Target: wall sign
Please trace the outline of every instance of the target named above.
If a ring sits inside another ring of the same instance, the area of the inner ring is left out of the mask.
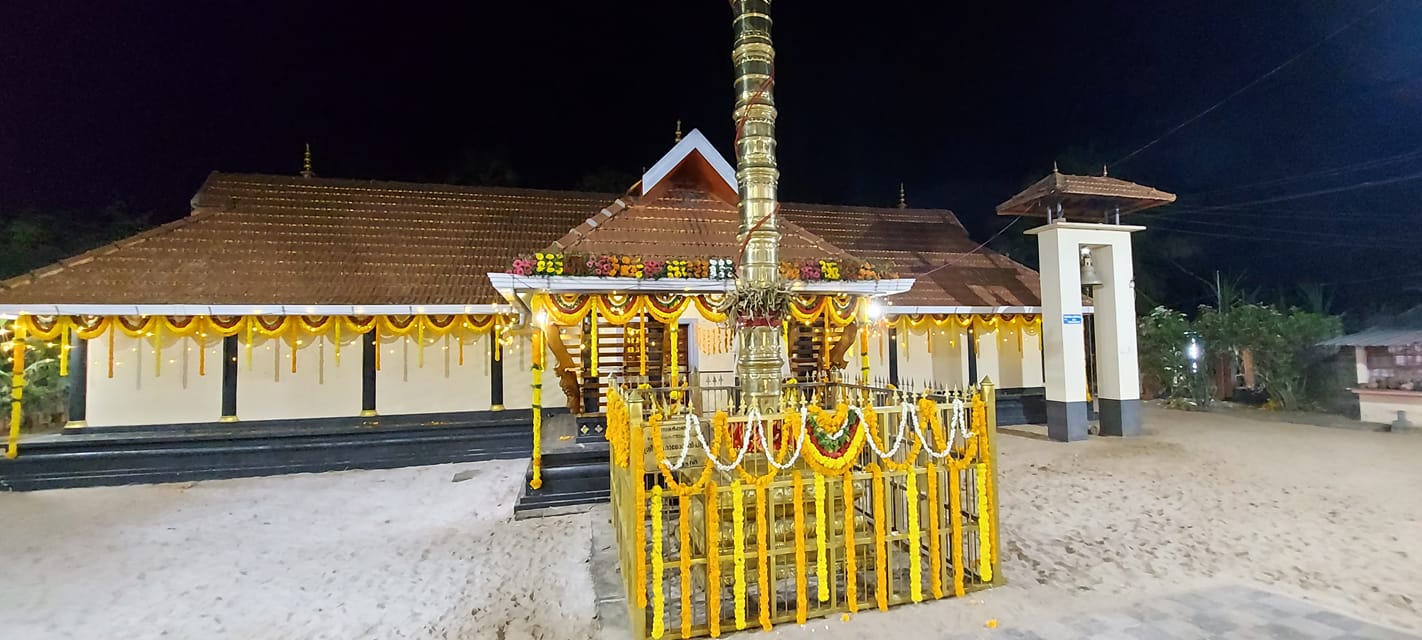
[[[1082,314],[1063,314],[1063,325],[1083,325],[1083,318]]]

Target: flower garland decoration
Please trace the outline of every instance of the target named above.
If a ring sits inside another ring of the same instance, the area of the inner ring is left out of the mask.
[[[627,405],[624,397],[615,386],[610,386],[607,395],[606,429],[603,435],[608,442],[613,463],[620,468],[627,468],[629,463],[629,445],[628,438],[630,426],[630,418]]]
[[[663,573],[664,569],[663,546],[662,491],[660,486],[654,485],[651,491],[652,545],[652,600],[653,616],[651,634],[652,639],[660,639],[665,633],[665,595],[663,589]]]
[[[978,572],[980,579],[984,582],[991,582],[993,578],[992,569],[992,555],[990,531],[990,508],[988,504],[987,485],[987,464],[980,462],[974,465],[974,473],[976,480],[977,503],[978,507],[977,521],[979,545],[978,564]]]
[[[538,252],[514,258],[507,273],[523,276],[573,276],[618,277],[651,279],[672,278],[676,279],[697,278],[726,280],[735,278],[735,265],[731,258],[700,258],[696,257],[652,258],[624,255],[575,256],[552,252]],[[814,259],[795,262],[785,261],[778,265],[779,272],[786,279],[810,281],[864,281],[896,277],[893,273],[868,263],[851,260]]]
[[[761,483],[757,483],[755,487],[757,516],[756,528],[757,532],[759,622],[763,630],[768,631],[772,629],[771,614],[771,606],[773,598],[768,596],[774,588],[771,582],[769,572],[769,561],[768,538],[770,526],[768,522],[767,486]]]
[[[715,638],[720,636],[720,621],[722,612],[721,601],[722,580],[720,574],[720,566],[721,560],[719,534],[719,508],[718,501],[719,487],[714,482],[707,487],[706,502],[707,565],[707,620],[709,636]]]
[[[808,610],[806,577],[805,518],[803,501],[804,483],[801,473],[793,473],[792,478],[792,493],[795,545],[796,597],[796,624],[805,624]],[[817,520],[817,534],[823,534],[823,528]],[[819,493],[816,497],[821,511],[823,503]],[[822,486],[822,482],[817,474],[817,483]],[[824,591],[827,600],[827,585]],[[821,544],[821,553],[823,548],[823,541]]]
[[[942,570],[943,565],[940,532],[939,516],[940,508],[938,473],[934,461],[930,458],[925,465],[927,484],[927,495],[928,503],[933,506],[928,512],[930,557],[931,565],[930,579],[933,597],[939,599],[943,598]]]
[[[746,626],[746,594],[744,520],[744,498],[742,486],[740,480],[733,480],[731,487],[732,492],[733,538],[734,619],[737,630],[743,630]]]
[[[677,492],[679,507],[679,565],[681,577],[680,590],[680,602],[681,638],[691,637],[693,619],[692,598],[692,577],[690,532],[691,526],[691,497],[696,490],[683,490]]]
[[[644,478],[644,461],[643,428],[639,425],[629,427],[629,457],[630,477],[634,479],[634,521],[640,525],[633,528],[634,541],[633,548],[638,550],[635,566],[634,582],[638,586],[637,606],[644,609],[647,605],[646,570],[646,529],[639,524],[646,522],[647,499]],[[660,416],[652,416],[658,420]]]
[[[917,485],[917,469],[910,469],[906,475],[907,517],[908,533],[911,551],[909,555],[910,567],[910,593],[912,602],[922,602],[923,598],[921,560],[918,552],[921,542],[921,532],[919,518],[919,495]]]
[[[871,464],[867,466],[871,473],[873,510],[874,516],[875,550],[877,558],[876,567],[876,600],[880,610],[887,610],[888,604],[887,544],[886,540],[887,532],[887,511],[885,503],[885,493],[884,478],[881,468],[876,464]]]
[[[846,579],[846,602],[851,613],[858,613],[857,578],[857,546],[855,540],[855,510],[853,504],[853,474],[849,470],[842,474],[843,486],[843,496],[845,519],[844,525],[846,553],[845,563]]]
[[[953,584],[955,596],[961,597],[965,594],[964,585],[963,548],[964,542],[962,526],[961,481],[961,471],[956,465],[950,465],[949,472],[949,483],[951,542],[951,559],[953,570]]]
[[[816,519],[815,523],[816,539],[816,561],[817,597],[820,602],[825,602],[829,600],[829,583],[827,566],[828,562],[827,543],[826,492],[825,476],[816,472],[814,476],[815,483],[814,492]]]

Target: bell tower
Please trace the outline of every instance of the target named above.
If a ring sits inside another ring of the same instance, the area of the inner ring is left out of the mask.
[[[997,207],[997,214],[1045,218],[1047,223],[1024,232],[1036,236],[1039,248],[1044,366],[1049,438],[1065,442],[1087,439],[1088,393],[1086,346],[1086,323],[1094,323],[1100,435],[1129,436],[1141,433],[1139,370],[1136,342],[1136,318],[1131,234],[1146,227],[1120,224],[1121,217],[1175,201],[1175,195],[1108,176],[1081,176],[1062,174],[1054,167],[1052,173]]]

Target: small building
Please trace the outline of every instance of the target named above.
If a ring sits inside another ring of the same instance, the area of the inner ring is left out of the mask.
[[[1361,421],[1402,426],[1422,424],[1422,328],[1389,327],[1380,326],[1331,339],[1321,344],[1352,351],[1356,382],[1352,390],[1358,398]]]

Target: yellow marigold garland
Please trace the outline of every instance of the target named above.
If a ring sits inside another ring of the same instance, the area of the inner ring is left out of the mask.
[[[680,609],[681,631],[681,636],[688,639],[691,635],[693,619],[692,598],[693,581],[692,576],[690,536],[691,520],[691,495],[695,492],[688,490],[678,491],[679,513],[679,565],[681,577],[680,591],[681,605]]]
[[[955,596],[962,597],[964,593],[963,539],[961,504],[961,472],[957,465],[950,464],[949,469],[950,515],[951,537],[951,560],[953,568],[953,584]]]
[[[942,570],[943,565],[939,515],[941,502],[939,495],[939,486],[937,469],[931,457],[926,463],[927,497],[930,508],[928,515],[929,525],[929,539],[931,568],[930,578],[933,597],[942,599],[943,595]]]
[[[819,602],[825,602],[829,600],[829,590],[827,538],[826,494],[827,490],[825,476],[819,473],[814,473],[815,478],[816,544],[817,555],[816,560],[817,594]]]
[[[795,544],[796,598],[796,623],[805,624],[808,610],[806,576],[805,519],[803,504],[804,483],[802,475],[797,472],[792,475],[792,492]],[[822,500],[817,492],[816,498],[822,507]],[[822,528],[817,526],[817,534],[823,534]],[[822,480],[817,480],[818,484],[822,487]]]
[[[737,630],[743,630],[746,626],[746,593],[744,531],[744,498],[742,485],[739,480],[733,480],[731,485],[732,493],[733,529],[733,575],[734,619]]]
[[[855,510],[853,504],[853,472],[844,472],[843,477],[843,497],[845,518],[844,529],[846,552],[845,566],[846,570],[846,602],[851,613],[858,612],[857,579],[855,529]]]
[[[922,576],[922,570],[919,551],[921,543],[921,532],[919,518],[919,496],[917,486],[917,470],[911,469],[906,476],[908,533],[910,542],[909,566],[910,570],[910,594],[913,602],[919,602],[923,601]]]
[[[707,620],[709,636],[715,638],[720,636],[721,602],[720,552],[719,529],[719,511],[718,498],[719,488],[714,482],[707,487],[706,502],[707,563]]]
[[[976,519],[977,523],[979,544],[978,565],[978,571],[980,578],[983,582],[992,582],[992,553],[990,541],[990,507],[988,503],[987,486],[987,464],[979,462],[974,467],[978,511]]]
[[[629,427],[629,458],[630,474],[634,488],[634,521],[638,526],[633,527],[633,548],[638,551],[635,566],[635,583],[638,587],[637,606],[644,609],[647,605],[646,559],[646,530],[640,523],[646,522],[646,507],[647,500],[644,479],[644,459],[643,430],[641,426]]]
[[[771,609],[774,587],[770,580],[768,559],[769,555],[768,544],[769,522],[768,513],[767,489],[765,485],[759,483],[755,486],[757,517],[758,589],[759,597],[759,622],[763,630],[772,630]]]
[[[610,387],[607,394],[607,404],[605,438],[609,443],[612,460],[619,468],[627,468],[629,461],[629,446],[628,439],[630,427],[630,417],[625,399],[616,387]]]
[[[529,486],[536,490],[541,488],[542,483],[541,470],[541,439],[542,417],[541,403],[542,395],[542,377],[544,366],[542,336],[541,331],[534,331],[532,342],[533,351],[531,372],[532,378],[531,400],[533,441],[532,446],[532,466],[533,476]],[[638,522],[643,522],[639,517]]]
[[[663,573],[664,569],[663,546],[662,491],[660,486],[654,485],[651,491],[652,545],[652,597],[653,617],[651,635],[652,639],[659,639],[665,634],[665,597],[663,589]]]
[[[868,468],[872,475],[872,495],[876,561],[876,601],[880,610],[887,610],[888,605],[887,542],[886,544],[887,512],[885,505],[885,479],[880,468],[877,464],[870,464]]]

